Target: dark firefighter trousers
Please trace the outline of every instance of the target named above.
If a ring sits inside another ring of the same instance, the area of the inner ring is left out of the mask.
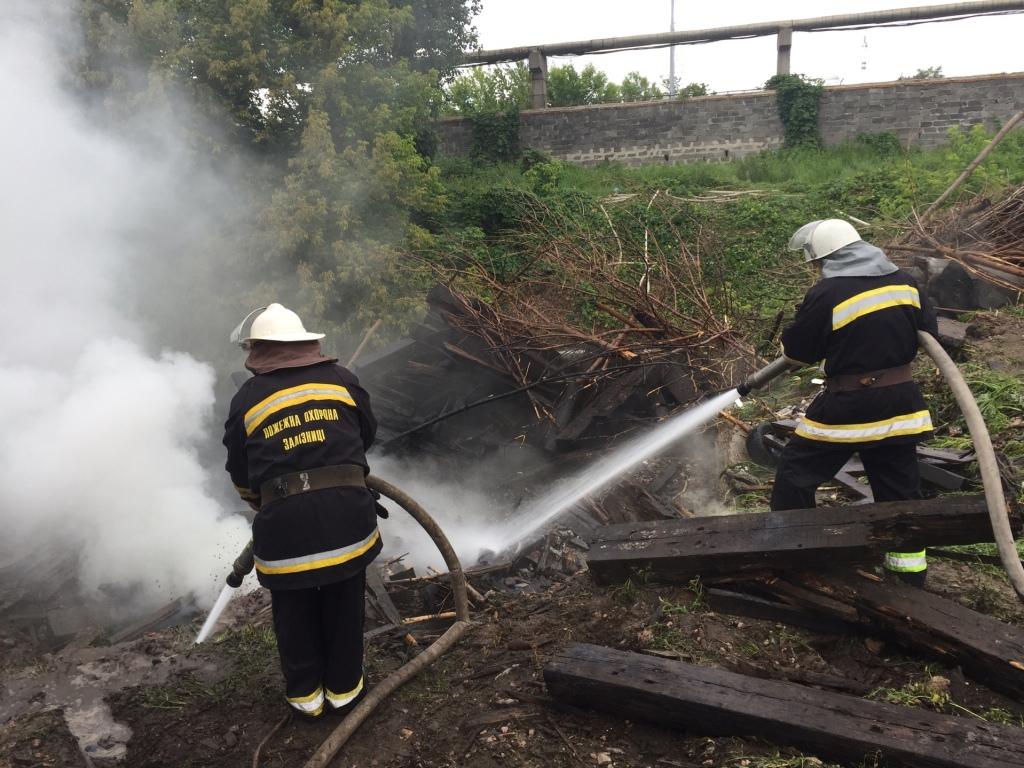
[[[921,499],[919,471],[915,444],[880,444],[872,448],[853,447],[794,438],[784,448],[777,468],[770,506],[771,510],[810,509],[815,507],[815,492],[821,484],[833,478],[854,453],[859,453],[876,502]],[[913,584],[923,585],[926,572],[923,548],[911,543],[906,553],[887,553],[886,567],[899,573],[900,577]],[[895,564],[901,562],[914,564],[902,568]]]
[[[301,714],[311,717],[319,716],[325,709],[346,710],[361,698],[364,689],[363,670],[363,628],[365,613],[364,595],[366,579],[365,570],[346,580],[314,588],[287,590],[272,590],[273,621],[289,704]]]

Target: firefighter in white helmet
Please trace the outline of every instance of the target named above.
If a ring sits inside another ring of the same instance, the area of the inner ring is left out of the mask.
[[[274,626],[289,705],[305,718],[318,718],[323,712],[346,713],[363,696],[363,637],[365,569],[381,550],[375,499],[364,483],[369,470],[365,455],[377,431],[368,396],[352,373],[321,352],[320,341],[325,334],[307,332],[297,314],[276,303],[258,311],[248,335],[242,334],[247,317],[231,336],[249,351],[245,365],[255,375],[242,385],[231,403],[223,440],[228,452],[227,469],[241,497],[257,510],[253,525],[253,551],[258,580],[271,591]]]
[[[920,498],[920,481],[915,445],[932,435],[932,422],[920,390],[912,377],[910,365],[918,348],[917,330],[937,334],[935,314],[913,277],[893,264],[880,249],[864,241],[850,223],[835,218],[811,222],[795,232],[788,246],[819,266],[823,278],[808,290],[792,323],[781,334],[784,356],[803,364],[825,363],[826,389],[813,401],[781,455],[771,499],[772,510],[814,507],[816,487],[832,478],[855,452],[861,457],[876,502]],[[885,568],[911,584],[923,585],[926,574],[926,553],[920,547],[908,547],[914,551],[886,553]]]

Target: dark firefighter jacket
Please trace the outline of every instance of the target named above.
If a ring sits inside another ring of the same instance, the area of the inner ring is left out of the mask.
[[[937,334],[935,313],[919,291],[916,281],[907,273],[899,270],[883,276],[851,276],[823,278],[808,291],[792,324],[781,334],[785,356],[810,365],[823,360],[827,389],[815,399],[796,428],[797,438],[828,443],[875,445],[881,443],[918,442],[930,436],[933,424],[919,388],[914,381],[853,391],[830,391],[827,387],[828,376],[864,373],[910,364],[916,354],[918,329]]]
[[[247,380],[232,399],[223,440],[229,454],[226,467],[242,499],[259,505],[259,488],[266,481],[288,473],[341,464],[356,464],[369,473],[365,455],[375,436],[376,424],[367,393],[361,388],[355,375],[332,361],[257,375]],[[297,589],[324,585],[349,578],[367,566],[381,549],[373,496],[364,488],[340,487],[305,492],[271,502],[257,513],[253,523],[254,554],[259,583],[271,589]]]

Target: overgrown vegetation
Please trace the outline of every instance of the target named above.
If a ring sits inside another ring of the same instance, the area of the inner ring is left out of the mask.
[[[524,239],[555,239],[579,225],[617,250],[616,234],[628,253],[623,268],[642,260],[644,237],[664,250],[678,250],[680,240],[700,258],[713,308],[759,342],[770,332],[778,311],[788,312],[813,278],[783,247],[794,230],[806,221],[830,216],[853,216],[871,223],[865,235],[883,243],[917,209],[921,209],[942,192],[991,136],[982,129],[951,132],[948,146],[933,151],[903,150],[892,134],[868,134],[844,146],[824,149],[810,147],[762,153],[729,163],[627,168],[612,163],[586,169],[532,154],[529,163],[483,165],[458,159],[441,161],[441,182],[446,190],[446,203],[440,212],[425,257],[436,264],[439,254],[464,254],[463,266],[471,262],[501,283],[542,273],[550,263],[523,246]],[[997,193],[1008,185],[1024,181],[1024,138],[1012,133],[970,181],[964,194]],[[541,207],[550,212],[543,226],[521,212]]]
[[[223,286],[240,311],[278,297],[302,306],[309,321],[340,338],[357,336],[379,316],[386,322],[377,344],[402,332],[421,310],[424,289],[457,254],[503,285],[543,274],[553,263],[528,252],[524,244],[565,237],[568,229],[623,243],[622,279],[633,279],[644,242],[664,253],[669,271],[684,263],[681,244],[698,260],[713,313],[756,340],[766,333],[776,312],[790,309],[810,278],[781,248],[794,228],[814,217],[852,215],[871,223],[868,236],[878,239],[944,189],[990,136],[982,128],[951,134],[949,147],[932,152],[904,151],[892,134],[870,135],[842,147],[820,149],[816,135],[819,83],[797,76],[772,79],[786,126],[787,148],[728,163],[627,169],[613,164],[587,169],[552,160],[522,144],[516,112],[529,97],[529,73],[522,65],[454,74],[461,51],[474,45],[470,22],[480,3],[440,0],[301,3],[85,0],[78,5],[86,43],[76,60],[77,88],[96,106],[95,118],[114,125],[137,111],[172,112],[183,97],[197,164],[233,156],[258,210],[250,219],[225,223],[226,250],[236,254],[234,285]],[[552,104],[604,103],[664,97],[665,89],[634,72],[616,84],[591,66],[578,71],[568,64],[550,72]],[[1024,178],[1024,141],[1015,133],[973,175],[963,194],[1000,188]],[[472,116],[473,158],[437,160],[435,120],[445,109]],[[607,322],[591,300],[573,298],[577,318]],[[680,97],[707,92],[704,83],[678,88]],[[522,211],[548,210],[543,229]]]
[[[466,116],[530,108],[531,74],[524,64],[500,65],[485,68],[479,67],[460,73],[445,87],[443,108],[446,113]],[[659,85],[636,71],[628,73],[620,83],[611,82],[607,75],[590,64],[578,71],[572,63],[551,67],[547,79],[547,104],[552,107],[561,107],[659,100],[668,97],[672,89],[667,81]],[[708,95],[711,91],[706,83],[693,82],[685,85],[677,81],[675,85],[675,98],[684,98]]]
[[[286,298],[303,307],[307,321],[334,331],[363,329],[379,316],[395,332],[417,312],[422,285],[400,257],[427,235],[427,227],[445,202],[437,170],[423,153],[430,145],[427,132],[442,102],[440,84],[475,39],[470,22],[480,3],[454,0],[280,2],[260,0],[80,0],[76,5],[85,39],[75,61],[76,88],[94,109],[94,119],[117,131],[131,115],[172,116],[191,133],[186,137],[197,164],[220,163],[236,171],[259,211],[224,235],[237,255],[238,286],[223,286],[238,304],[239,313],[286,292],[283,286],[298,285]]]
[[[785,146],[789,149],[804,147],[818,147],[821,143],[819,123],[820,99],[824,89],[823,81],[806,77],[798,74],[778,74],[769,79],[764,88],[775,91],[778,111],[784,128]]]

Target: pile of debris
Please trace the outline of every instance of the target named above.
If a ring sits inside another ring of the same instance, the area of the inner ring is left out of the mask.
[[[709,392],[721,390],[748,371],[754,355],[728,332],[686,343],[672,327],[634,309],[632,316],[612,307],[605,307],[623,326],[613,334],[592,334],[564,325],[534,326],[500,315],[489,306],[438,285],[428,294],[428,313],[406,338],[360,360],[355,370],[374,397],[374,409],[379,421],[378,445],[385,451],[475,458],[526,445],[559,455],[559,460],[570,463],[586,459],[594,448],[605,449],[611,440],[624,436]],[[642,315],[649,326],[634,319]]]
[[[588,558],[591,572],[601,583],[619,582],[640,572],[646,581],[700,585],[702,599],[720,613],[767,620],[841,638],[859,634],[890,639],[910,653],[949,666],[962,675],[1019,703],[1024,695],[1024,631],[933,593],[884,580],[864,568],[879,560],[883,551],[904,547],[975,543],[992,539],[983,498],[962,496],[925,501],[884,503],[826,509],[607,526],[596,532]],[[631,652],[576,643],[556,653],[543,672],[549,693],[561,702],[702,733],[761,737],[843,762],[859,764],[867,755],[902,765],[971,768],[1024,765],[1020,728],[867,700],[843,678],[797,671],[744,674],[686,663],[676,654]],[[1019,534],[1020,519],[1012,520]]]
[[[917,220],[901,238],[889,245],[889,250],[906,257],[905,262],[915,269],[937,306],[958,310],[991,309],[1017,302],[1024,287],[1024,184],[997,201],[982,197],[954,206],[943,212]]]

